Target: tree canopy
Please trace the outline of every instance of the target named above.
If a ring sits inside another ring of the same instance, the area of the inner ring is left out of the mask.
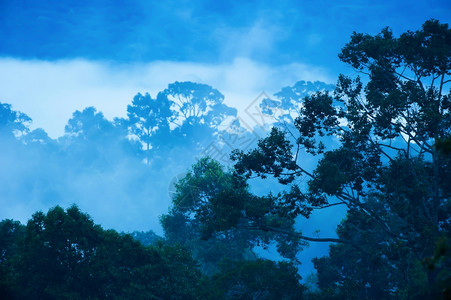
[[[196,268],[196,264],[188,252],[178,246],[159,245],[147,247],[132,239],[131,235],[121,235],[112,230],[105,230],[95,224],[89,216],[81,212],[75,205],[65,210],[58,206],[50,210],[47,214],[40,212],[35,213],[25,226],[7,219],[0,223],[1,243],[1,254],[0,265],[1,279],[0,290],[3,299],[93,299],[116,298],[156,299],[168,299],[195,298],[199,293],[200,273]]]
[[[311,94],[303,99],[294,122],[295,132],[274,127],[267,138],[261,139],[255,149],[248,151],[236,150],[231,157],[235,162],[233,174],[242,184],[255,176],[265,179],[269,176],[276,178],[286,191],[259,197],[247,193],[235,204],[233,194],[223,199],[216,194],[211,194],[211,186],[196,183],[203,178],[202,174],[189,174],[179,187],[183,194],[184,183],[190,181],[196,189],[196,202],[181,202],[175,197],[174,206],[193,207],[194,217],[210,230],[221,232],[246,225],[249,229],[286,235],[296,240],[333,242],[329,258],[317,260],[319,286],[330,297],[372,298],[389,297],[432,297],[441,294],[449,295],[450,263],[449,245],[451,218],[451,174],[450,157],[437,149],[451,136],[450,96],[449,92],[451,69],[451,31],[447,25],[434,20],[424,22],[422,29],[395,37],[388,27],[375,36],[354,33],[339,55],[341,60],[355,68],[360,75],[353,78],[340,75],[334,92],[323,91]],[[325,209],[337,205],[346,206],[348,213],[337,230],[338,238],[305,237],[294,225],[298,217],[309,217],[313,211]],[[313,170],[307,169],[302,163],[311,157],[319,161]],[[426,262],[433,259],[438,246],[443,256],[432,265]],[[243,189],[234,187],[227,193],[235,193]],[[266,110],[270,115],[275,110]]]
[[[159,299],[276,299],[430,299],[451,297],[451,95],[451,29],[437,20],[427,20],[418,31],[408,31],[396,37],[388,27],[375,35],[354,32],[339,54],[339,59],[355,69],[356,76],[340,75],[335,86],[301,81],[276,93],[274,100],[264,99],[260,106],[261,112],[275,120],[274,127],[251,149],[235,149],[230,156],[235,165],[227,169],[209,156],[199,159],[175,185],[171,207],[160,219],[166,237],[160,238],[151,233],[135,232],[131,235],[103,229],[76,206],[51,208],[47,213],[36,212],[25,226],[14,220],[0,221],[0,297],[12,299],[93,299],[116,298]],[[74,112],[61,139],[53,140],[41,129],[29,130],[30,117],[0,102],[0,141],[4,142],[0,159],[2,197],[16,200],[14,192],[25,190],[27,204],[42,198],[49,202],[77,198],[88,202],[103,197],[102,210],[122,198],[123,210],[136,205],[141,211],[137,198],[161,197],[152,184],[165,180],[167,174],[189,162],[209,143],[229,136],[219,126],[228,119],[236,117],[236,110],[224,104],[224,96],[211,86],[190,82],[175,82],[152,98],[149,94],[137,94],[127,108],[127,118],[110,121],[93,107]],[[309,242],[331,242],[329,255],[313,259],[317,273],[309,278],[317,288],[306,291],[298,273],[299,255]],[[346,210],[334,236],[307,235],[300,221],[329,209],[336,213],[339,206]],[[283,260],[278,262],[261,259],[254,250],[258,247],[275,247]],[[267,187],[268,193],[255,192],[255,185]],[[82,194],[89,183],[97,193]],[[121,218],[134,218],[121,211]],[[236,118],[233,126],[241,127]]]

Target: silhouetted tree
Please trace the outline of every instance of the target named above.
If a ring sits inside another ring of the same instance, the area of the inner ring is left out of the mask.
[[[237,113],[236,109],[230,107],[223,103],[224,97],[219,91],[205,84],[189,82],[176,82],[168,85],[168,88],[158,94],[157,100],[162,101],[166,98],[171,104],[172,116],[169,120],[174,131],[174,135],[181,141],[190,145],[197,146],[202,145],[202,141],[212,142],[214,133],[219,130],[218,126],[225,120],[230,117],[235,117]]]
[[[239,202],[230,204],[234,197],[219,198],[210,192],[210,186],[199,186],[198,197],[192,212],[210,232],[220,232],[244,225],[250,229],[283,234],[296,240],[332,242],[341,244],[331,249],[347,249],[342,253],[354,253],[346,256],[331,254],[329,267],[343,273],[331,282],[344,296],[347,282],[352,283],[355,297],[374,299],[382,297],[426,297],[450,292],[445,288],[438,288],[437,281],[439,272],[449,272],[449,259],[431,271],[422,261],[434,254],[436,241],[449,236],[451,223],[449,202],[451,194],[450,158],[436,151],[435,142],[449,137],[451,133],[450,95],[445,91],[450,82],[451,29],[435,20],[428,20],[420,31],[404,33],[396,39],[388,28],[375,36],[354,33],[339,56],[342,61],[350,64],[361,73],[369,76],[365,88],[359,77],[353,79],[340,75],[334,95],[324,92],[319,92],[304,98],[294,122],[296,136],[288,138],[283,129],[273,128],[269,136],[259,141],[257,148],[247,152],[236,150],[233,155],[236,177],[245,180],[255,176],[263,178],[273,176],[286,188],[284,192],[263,197],[241,196]],[[348,216],[336,238],[307,237],[293,228],[296,217],[310,217],[313,210],[319,210],[342,204],[348,209]],[[314,171],[306,169],[302,162],[313,158],[319,161]],[[183,207],[189,207],[193,203],[184,202]],[[352,282],[342,278],[359,278]],[[373,268],[373,274],[362,274]],[[422,289],[415,291],[412,283]],[[203,175],[196,175],[194,181]]]
[[[127,117],[128,115],[127,125],[130,127],[131,133],[138,137],[141,142],[145,145],[147,163],[150,163],[150,149],[154,150],[165,145],[164,138],[168,139],[169,131],[169,121],[173,113],[170,109],[171,104],[166,98],[162,97],[153,100],[147,92],[145,95],[138,93],[133,99],[132,104],[127,106]]]
[[[116,126],[105,118],[102,112],[98,112],[94,107],[89,107],[81,111],[77,111],[73,113],[73,117],[69,120],[65,128],[65,135],[60,139],[60,143],[65,147],[65,154],[69,156],[67,159],[78,162],[78,166],[96,166],[98,169],[107,168],[119,163],[118,159],[133,158],[136,154],[136,145],[128,139],[126,130],[121,126]]]
[[[29,130],[28,126],[32,119],[24,113],[12,110],[12,108],[10,104],[0,102],[0,138],[6,138],[10,139],[17,135],[26,134]]]

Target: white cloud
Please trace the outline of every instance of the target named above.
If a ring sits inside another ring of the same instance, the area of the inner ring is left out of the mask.
[[[80,110],[88,106],[94,106],[109,118],[125,116],[127,105],[138,92],[148,92],[153,96],[167,87],[169,83],[176,81],[191,81],[208,84],[216,88],[225,95],[225,101],[228,105],[236,107],[241,111],[263,91],[271,95],[284,86],[292,85],[299,80],[318,80],[330,83],[334,81],[328,75],[326,70],[300,63],[278,66],[272,66],[260,63],[244,58],[236,58],[233,62],[215,65],[187,62],[158,61],[144,64],[113,64],[104,62],[80,60],[68,60],[51,62],[36,60],[21,60],[10,58],[0,58],[0,102],[13,104],[13,109],[27,113],[33,120],[33,128],[43,127],[53,138],[63,135],[65,124],[75,110]]]

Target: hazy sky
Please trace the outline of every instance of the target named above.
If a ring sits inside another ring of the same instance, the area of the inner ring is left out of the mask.
[[[451,1],[227,1],[132,1],[126,0],[52,1],[0,0],[0,102],[12,103],[15,109],[25,112],[35,121],[33,127],[43,127],[53,138],[62,135],[65,124],[74,110],[94,105],[109,118],[124,115],[126,106],[137,92],[149,92],[153,95],[174,81],[189,80],[209,84],[225,94],[227,104],[243,108],[263,91],[274,93],[284,86],[292,85],[299,80],[319,80],[334,83],[338,73],[352,73],[336,56],[353,31],[375,34],[383,27],[390,26],[396,34],[418,29],[426,19],[435,18],[443,22],[449,22],[451,17]]]

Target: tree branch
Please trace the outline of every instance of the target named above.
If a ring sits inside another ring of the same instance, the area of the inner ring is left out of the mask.
[[[346,203],[342,201],[343,202],[334,203],[321,206],[313,206],[313,209],[322,209],[331,207],[339,205],[347,205],[347,203]]]
[[[368,253],[365,250],[356,244],[349,240],[342,239],[338,238],[318,238],[308,237],[296,232],[276,227],[266,225],[262,224],[259,224],[260,229],[265,231],[270,231],[284,234],[297,238],[307,241],[314,242],[325,242],[338,243],[347,244],[352,246],[358,250],[364,253]]]

